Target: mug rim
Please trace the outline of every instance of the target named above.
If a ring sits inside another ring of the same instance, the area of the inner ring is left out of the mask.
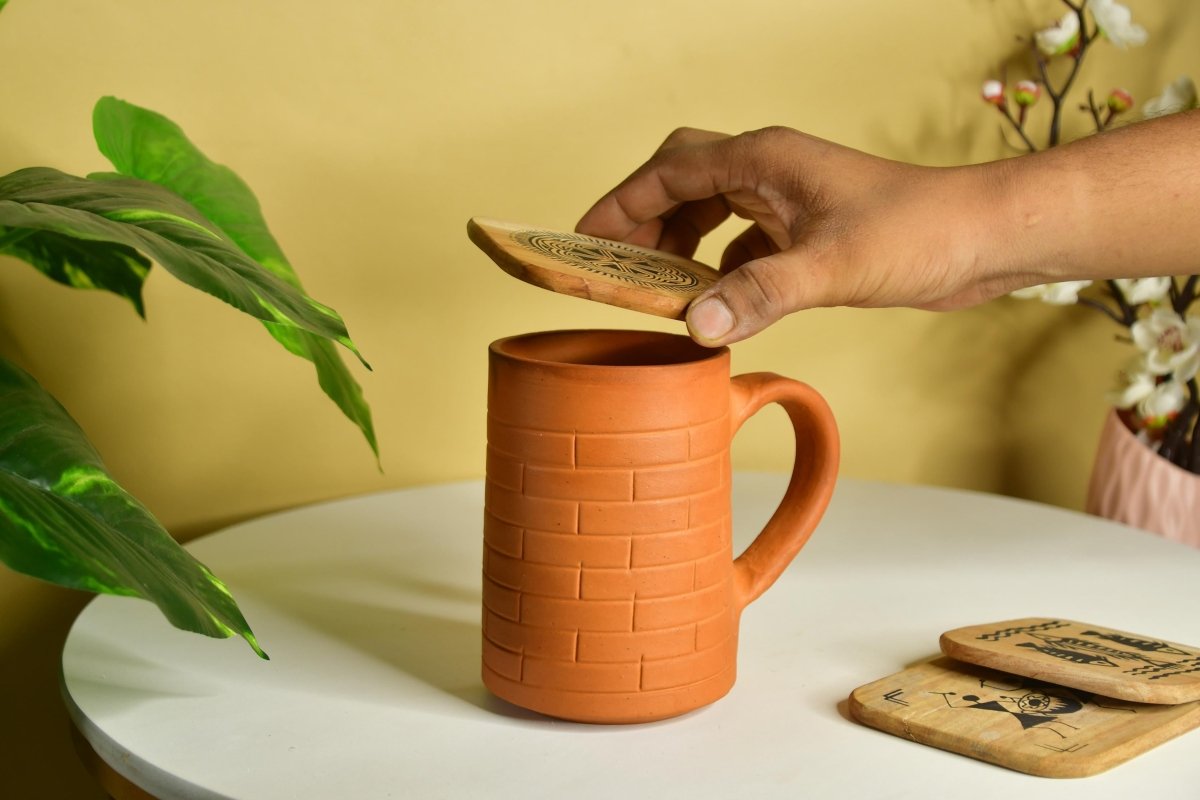
[[[689,336],[667,332],[630,329],[585,328],[527,332],[501,338],[489,344],[489,353],[519,363],[591,370],[632,370],[686,368],[727,358],[730,351],[728,347],[707,348],[697,343]],[[696,357],[648,363],[626,364],[599,364],[539,357],[511,352],[510,344],[543,339],[571,338],[598,334],[636,339],[646,338],[653,342],[669,342],[677,344],[689,344],[697,348]]]

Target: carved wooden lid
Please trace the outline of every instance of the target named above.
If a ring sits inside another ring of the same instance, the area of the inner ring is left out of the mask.
[[[707,289],[720,277],[717,271],[701,263],[665,252],[576,233],[555,231],[483,218],[472,218],[467,225],[470,239],[506,272],[528,283],[556,292],[668,318],[682,319],[690,302]]]

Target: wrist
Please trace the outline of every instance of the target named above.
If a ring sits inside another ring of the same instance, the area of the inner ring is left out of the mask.
[[[1034,285],[1082,278],[1087,267],[1082,257],[1088,234],[1079,223],[1088,216],[1080,213],[1087,201],[1087,176],[1051,153],[1040,153],[978,165],[985,188],[979,194],[995,218],[988,230],[986,255],[1009,290]]]

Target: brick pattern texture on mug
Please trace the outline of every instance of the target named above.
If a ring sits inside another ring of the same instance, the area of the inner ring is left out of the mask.
[[[729,440],[731,420],[728,414],[681,428],[635,433],[583,433],[537,430],[489,419],[484,534],[484,667],[494,675],[531,690],[621,696],[662,693],[730,679],[736,645],[736,616],[732,604]]]

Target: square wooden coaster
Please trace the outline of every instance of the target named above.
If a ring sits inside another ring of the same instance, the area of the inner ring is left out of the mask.
[[[1174,704],[1200,700],[1200,649],[1144,635],[1128,633],[1086,623],[1050,618],[1025,618],[960,628],[944,633],[939,641],[943,653],[957,660],[987,667],[1022,676],[1134,702]]]
[[[1083,777],[1100,773],[1200,725],[1200,702],[1175,705],[1150,705],[1112,699],[939,657],[856,689],[849,698],[851,716],[869,726],[917,742],[1034,775],[1049,777]]]

